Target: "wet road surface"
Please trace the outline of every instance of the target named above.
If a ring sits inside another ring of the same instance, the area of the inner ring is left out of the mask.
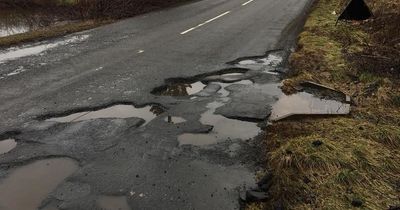
[[[2,50],[0,56],[0,158],[0,194],[6,194],[6,188],[13,188],[17,192],[0,201],[0,207],[7,209],[16,209],[14,201],[23,201],[29,208],[55,209],[239,209],[238,193],[255,183],[255,175],[261,155],[259,151],[259,135],[264,120],[270,115],[272,105],[283,95],[280,89],[280,72],[284,71],[284,62],[302,23],[305,14],[312,0],[258,0],[250,1],[228,0],[205,0],[157,12],[147,14],[95,29],[44,42]],[[25,192],[35,192],[41,183],[28,180],[22,193],[18,180],[27,180],[23,174],[32,174],[32,180],[45,176],[52,176],[34,197],[25,196]],[[286,49],[282,51],[265,52],[274,49]],[[63,170],[58,170],[59,165],[64,165]]]

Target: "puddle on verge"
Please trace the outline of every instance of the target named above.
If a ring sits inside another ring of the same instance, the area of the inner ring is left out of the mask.
[[[97,205],[103,210],[129,210],[131,209],[128,204],[127,202],[127,198],[124,196],[100,196],[98,200],[97,201]]]
[[[282,95],[279,99],[273,106],[271,115],[269,119],[275,121],[294,115],[321,115],[325,114],[330,115],[339,115],[348,114],[350,111],[350,104],[344,103],[334,100],[322,99],[317,97],[312,94],[305,92],[300,92],[295,94],[289,95]]]
[[[221,115],[214,114],[215,110],[225,104],[221,102],[215,101],[207,105],[208,110],[201,115],[200,122],[205,125],[210,125],[214,126],[210,133],[186,133],[178,136],[178,140],[180,145],[190,144],[191,145],[202,145],[213,144],[222,141],[230,139],[239,139],[246,140],[255,137],[260,132],[260,128],[257,125],[257,123],[243,121],[232,119],[227,118]]]
[[[151,106],[150,105],[139,108],[132,105],[115,105],[110,107],[109,107],[98,110],[92,111],[85,111],[76,113],[61,117],[57,117],[46,119],[46,121],[65,122],[75,122],[93,119],[104,118],[127,118],[136,117],[141,118],[145,120],[145,124],[149,123],[152,120],[158,115],[164,111],[161,108],[155,105]]]
[[[60,41],[52,43],[38,45],[34,46],[30,45],[22,47],[23,48],[15,47],[9,48],[8,50],[4,51],[0,51],[0,63],[4,63],[5,61],[14,60],[23,57],[39,54],[45,51],[56,47],[86,40],[89,36],[90,35],[81,35],[77,36],[74,36],[70,38]]]
[[[10,151],[14,148],[15,148],[17,144],[15,140],[10,138],[10,139],[1,140],[0,143],[0,155],[3,154],[4,154]]]
[[[67,158],[51,158],[53,159],[39,160],[27,165],[22,166],[11,171],[9,175],[2,180],[0,180],[0,209],[4,210],[31,209],[37,209],[41,203],[47,196],[52,191],[66,178],[78,169],[78,165],[74,160]]]

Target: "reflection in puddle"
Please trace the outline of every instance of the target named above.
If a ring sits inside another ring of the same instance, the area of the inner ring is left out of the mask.
[[[75,113],[67,116],[61,117],[57,117],[48,119],[45,121],[66,122],[74,122],[87,120],[91,119],[106,118],[127,118],[136,117],[141,118],[145,120],[145,124],[149,123],[152,120],[158,115],[164,111],[158,106],[151,106],[149,105],[144,107],[138,108],[134,106],[130,105],[115,105],[110,107],[94,111],[87,111]]]
[[[206,85],[199,81],[191,84],[190,84],[186,87],[186,91],[188,95],[192,95],[202,90]]]
[[[52,159],[40,160],[24,166],[15,169],[5,178],[0,182],[0,206],[2,210],[33,209],[37,209],[41,203],[51,191],[52,191],[66,178],[78,169],[77,163],[71,159],[65,158],[54,158]]]
[[[243,121],[232,119],[227,118],[221,115],[214,114],[215,110],[219,107],[223,106],[225,103],[215,101],[208,104],[207,106],[208,110],[201,115],[200,122],[205,125],[212,125],[213,129],[210,133],[202,134],[196,134],[188,133],[178,136],[178,140],[180,145],[190,144],[193,145],[204,145],[216,143],[220,141],[231,139],[240,139],[244,140],[252,138],[256,136],[260,132],[260,128],[258,127],[256,123]]]
[[[24,33],[30,30],[28,26],[11,26],[9,27],[5,26],[0,26],[0,37],[3,37],[12,35],[17,34]]]
[[[15,6],[11,6],[12,8],[8,7],[6,2],[6,5],[0,5],[1,9],[0,16],[0,37],[10,36],[11,35],[23,33],[41,28],[50,25],[56,18],[52,15],[48,14],[50,11],[37,11],[36,8],[31,8],[27,9],[21,8]]]
[[[101,196],[97,201],[97,205],[103,210],[129,210],[131,209],[128,204],[127,202],[127,198],[124,196]]]
[[[278,120],[294,115],[304,114],[311,115],[317,115],[328,114],[332,115],[339,114],[348,114],[350,111],[350,104],[343,103],[338,101],[318,98],[311,94],[306,92],[301,92],[291,95],[282,95],[277,102],[273,105],[270,120]]]
[[[185,119],[181,117],[172,116],[168,116],[163,120],[169,123],[176,124],[182,123],[187,121]]]
[[[15,140],[13,139],[4,139],[6,140],[1,140],[0,143],[0,155],[3,154],[4,154],[10,151],[14,148],[15,148],[17,144]]]
[[[158,90],[156,90],[152,91],[152,93],[157,95],[172,96],[185,96],[192,95],[199,92],[204,89],[204,88],[206,85],[200,81],[196,81],[198,82],[190,83],[191,84],[183,83],[177,83],[173,84],[163,87]]]
[[[53,48],[60,46],[65,45],[72,43],[83,41],[89,37],[89,35],[80,35],[78,36],[74,36],[65,40],[52,43],[44,44],[33,46],[26,46],[21,48],[17,47],[10,48],[6,51],[0,53],[0,63],[11,60],[14,60],[19,58],[38,54],[50,49]]]

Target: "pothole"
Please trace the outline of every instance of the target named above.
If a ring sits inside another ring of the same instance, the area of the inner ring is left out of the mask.
[[[172,124],[177,124],[181,123],[186,122],[186,119],[185,119],[181,117],[172,116],[168,116],[164,118],[164,121]]]
[[[131,209],[128,204],[126,196],[100,196],[97,201],[97,205],[103,210],[129,210]]]
[[[3,154],[4,154],[10,151],[17,146],[17,144],[15,140],[10,138],[9,139],[1,140],[0,143],[0,155]]]
[[[156,95],[173,96],[189,96],[201,91],[207,85],[199,81],[195,81],[197,82],[190,83],[186,83],[180,82],[165,86],[163,86],[152,91],[152,93]]]
[[[208,133],[185,133],[177,137],[180,145],[205,145],[212,144],[231,139],[239,139],[246,140],[257,136],[260,130],[256,123],[252,122],[243,121],[232,119],[227,118],[221,115],[214,114],[215,110],[225,104],[221,102],[215,101],[207,105],[208,110],[201,115],[200,122],[205,125],[212,125],[213,129]]]
[[[252,70],[261,71],[265,73],[276,74],[278,74],[277,69],[283,66],[285,51],[281,50],[275,50],[273,51],[267,52],[266,55],[262,56],[258,56],[239,59],[228,63],[234,65],[238,67],[251,69]]]
[[[194,77],[188,78],[181,78],[169,79],[166,85],[155,88],[150,92],[155,95],[170,96],[190,96],[195,95],[199,93],[205,89],[210,82],[219,82],[230,83],[248,79],[248,76],[244,73],[248,71],[244,69],[230,69],[224,70],[213,74],[203,75],[199,75]]]
[[[306,92],[300,92],[290,95],[282,95],[277,102],[273,105],[271,114],[269,119],[272,121],[275,121],[295,115],[342,115],[349,114],[350,110],[350,104],[342,102],[335,100],[320,98],[310,93]]]
[[[97,110],[91,111],[84,111],[75,113],[65,116],[46,119],[46,121],[65,122],[75,122],[93,119],[104,118],[127,118],[136,117],[144,119],[146,124],[148,123],[164,111],[162,108],[156,105],[149,105],[142,107],[136,107],[132,105],[116,105]]]
[[[237,82],[231,83],[221,83],[223,82],[215,83],[221,86],[221,88],[218,92],[222,98],[224,98],[228,97],[228,96],[230,92],[224,88],[226,88],[226,87],[234,84],[251,85],[255,84],[250,80],[242,80]]]
[[[0,187],[0,205],[2,210],[31,209],[37,209],[50,192],[52,192],[62,181],[73,173],[78,169],[78,164],[74,160],[67,158],[53,158],[51,159],[39,160],[12,170],[8,176],[1,180]]]

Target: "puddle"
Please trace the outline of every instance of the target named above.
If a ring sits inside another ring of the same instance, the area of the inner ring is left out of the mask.
[[[31,209],[37,209],[41,203],[47,196],[52,191],[66,178],[78,169],[78,165],[74,160],[67,158],[53,158],[51,159],[41,160],[22,166],[11,171],[9,175],[2,180],[0,180],[0,209],[4,210]]]
[[[243,73],[230,73],[226,74],[216,75],[208,76],[202,79],[204,81],[210,82],[215,81],[229,82],[233,82],[243,80],[245,78],[245,74]]]
[[[0,143],[0,155],[3,154],[4,154],[10,151],[14,148],[16,147],[17,143],[14,139],[4,139],[6,140],[1,140]]]
[[[227,96],[231,93],[225,89],[227,87],[234,84],[251,85],[255,84],[250,80],[242,80],[237,82],[231,83],[223,83],[221,82],[215,83],[221,86],[221,89],[217,92],[221,95],[219,96],[223,98],[229,97]]]
[[[280,67],[282,65],[283,61],[283,51],[274,51],[269,53],[265,56],[255,57],[247,59],[244,59],[237,62],[232,63],[237,66],[254,70],[260,70],[264,72],[265,73],[273,74],[277,75],[276,68]]]
[[[166,116],[168,117],[164,118],[164,121],[170,123],[174,124],[178,124],[181,123],[186,122],[186,119],[185,119],[181,117],[171,116]]]
[[[36,21],[33,21],[27,18],[26,19],[27,11],[24,11],[24,14],[21,14],[21,12],[14,9],[1,8],[0,21],[0,37],[10,36],[11,35],[23,33],[31,30],[32,29],[39,27],[40,24]]]
[[[100,196],[98,200],[97,201],[97,205],[103,210],[129,210],[131,209],[128,204],[127,202],[127,198],[124,196]]]
[[[201,115],[200,122],[205,125],[210,125],[214,126],[210,133],[202,133],[198,134],[188,133],[178,136],[178,140],[180,145],[190,144],[191,145],[204,145],[211,144],[230,139],[239,139],[246,140],[255,137],[260,132],[260,128],[258,127],[256,123],[243,121],[232,119],[227,118],[221,115],[214,114],[215,110],[219,107],[223,106],[225,103],[215,101],[208,104],[207,106],[208,110]]]
[[[33,45],[24,46],[20,48],[18,47],[12,47],[5,51],[0,51],[0,63],[4,63],[5,61],[14,60],[20,58],[39,54],[45,51],[56,47],[73,43],[80,42],[85,40],[90,36],[88,35],[81,35],[77,36],[74,36],[64,40],[52,43],[38,45],[32,46]]]
[[[30,31],[30,27],[29,27],[25,25],[22,25],[18,26],[0,26],[0,37],[4,37],[16,34],[24,33]]]
[[[45,121],[66,122],[75,122],[93,119],[104,118],[127,118],[136,117],[141,118],[145,120],[145,124],[149,123],[152,120],[158,115],[164,111],[159,107],[154,105],[152,106],[149,105],[144,107],[136,107],[132,105],[116,105],[102,109],[93,111],[85,111],[72,114],[67,116],[51,118]]]
[[[334,100],[322,99],[315,96],[309,93],[305,92],[300,92],[295,94],[289,95],[282,95],[277,102],[273,105],[270,120],[274,121],[278,120],[294,115],[322,115],[326,114],[333,115],[339,115],[348,114],[350,111],[350,104],[344,103]]]
[[[152,94],[158,95],[171,96],[187,96],[192,95],[199,92],[204,89],[204,87],[207,85],[198,80],[197,82],[191,83],[190,84],[186,83],[177,83],[161,87],[156,89],[152,91]]]

